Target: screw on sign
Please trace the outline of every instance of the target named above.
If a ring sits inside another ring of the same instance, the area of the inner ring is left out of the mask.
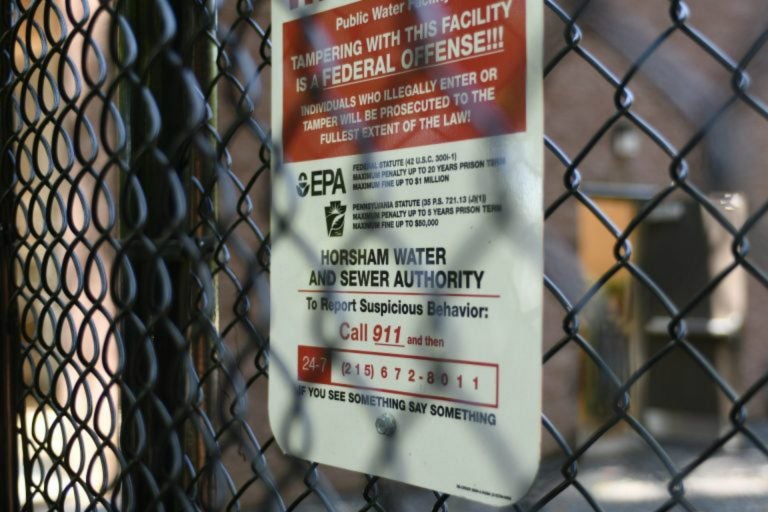
[[[497,506],[509,505],[526,492],[535,475],[539,462],[542,292],[542,202],[543,130],[541,66],[542,4],[534,0],[459,1],[352,0],[292,1],[273,0],[273,133],[283,138],[273,175],[272,280],[271,336],[272,357],[285,363],[270,375],[270,420],[279,446],[286,452],[306,459],[405,482]],[[354,446],[367,446],[393,455],[383,460],[373,460]],[[290,229],[276,219],[291,219]]]

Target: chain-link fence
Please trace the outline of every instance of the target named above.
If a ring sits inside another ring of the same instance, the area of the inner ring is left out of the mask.
[[[270,165],[270,83],[270,2],[195,0],[10,0],[0,4],[0,308],[2,322],[0,507],[9,510],[409,510],[486,509],[445,495],[283,456],[267,422],[266,393],[270,369],[280,372],[281,362],[269,358]],[[585,0],[546,0],[545,74],[546,116],[546,287],[544,329],[544,464],[532,490],[513,510],[720,510],[687,485],[721,454],[740,453],[766,467],[768,440],[761,426],[766,414],[768,374],[762,306],[768,287],[766,221],[768,190],[762,150],[768,134],[767,16],[760,2]],[[630,508],[622,508],[597,485],[627,483],[618,468],[645,465],[650,489]],[[631,438],[637,444],[595,483],[583,475],[597,455]],[[768,507],[768,474],[760,469],[751,502],[759,511]],[[696,440],[682,452],[670,440],[677,430]],[[271,219],[290,230],[291,218]]]

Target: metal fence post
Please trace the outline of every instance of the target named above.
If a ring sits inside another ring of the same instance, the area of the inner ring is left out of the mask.
[[[181,19],[182,47],[189,45],[193,49],[186,58],[191,62],[185,62],[192,70],[203,92],[210,114],[207,127],[215,129],[218,116],[218,87],[214,85],[217,71],[215,43],[206,37],[201,45],[185,39],[199,33],[214,37],[217,26],[217,0],[205,0],[199,3],[187,2],[183,0],[174,5]],[[192,148],[187,172],[189,176],[186,182],[187,195],[190,200],[190,230],[206,254],[215,249],[210,227],[206,222],[215,221],[219,211],[219,201],[214,186],[217,174],[215,152],[217,142],[213,131],[209,129],[200,140],[205,148]],[[213,363],[211,359],[212,341],[202,332],[196,332],[190,342],[195,371],[200,376],[208,373]],[[188,428],[185,437],[190,458],[195,466],[200,468],[211,462],[202,436],[197,428]],[[209,418],[216,418],[217,413],[215,405],[220,392],[217,374],[213,373],[204,388],[202,409]],[[200,482],[202,488],[200,498],[203,504],[213,508],[218,502],[218,483],[212,473]],[[213,294],[208,321],[215,332],[219,332],[220,303],[219,298],[219,278],[212,275],[211,283]],[[208,202],[206,219],[200,219],[201,213],[193,211],[194,207]],[[209,191],[207,195],[200,193],[192,183],[194,179]]]
[[[10,36],[12,23],[10,2],[2,2],[0,6],[0,509],[14,511],[19,509],[18,480],[17,434],[16,430],[18,397],[17,390],[20,378],[18,346],[19,340],[16,307],[14,296],[12,227],[14,216],[14,200],[13,187],[15,170],[9,141],[13,131],[13,111],[11,101],[10,75],[13,56],[13,40]]]
[[[125,3],[123,13],[130,22],[137,40],[139,73],[142,77],[141,86],[151,92],[163,128],[153,142],[167,160],[157,159],[149,152],[141,152],[140,145],[146,142],[148,119],[144,94],[137,85],[121,94],[121,108],[127,121],[128,149],[125,161],[140,183],[147,207],[147,219],[141,233],[162,248],[162,253],[147,252],[145,247],[128,250],[138,289],[134,314],[148,328],[157,312],[150,307],[155,267],[151,260],[160,257],[172,290],[171,303],[165,315],[173,325],[155,325],[146,333],[134,323],[126,324],[126,383],[133,390],[146,388],[141,367],[143,358],[148,357],[135,340],[151,336],[152,355],[158,368],[162,368],[151,391],[170,415],[176,417],[178,412],[195,416],[190,403],[203,390],[205,403],[199,404],[207,414],[216,390],[215,379],[208,380],[204,390],[179,389],[179,377],[170,368],[186,367],[179,364],[184,358],[190,358],[198,378],[210,366],[210,336],[204,326],[200,326],[192,302],[197,289],[193,275],[200,260],[193,260],[183,240],[193,238],[202,258],[212,250],[206,221],[214,218],[217,207],[214,197],[206,215],[211,218],[199,220],[201,213],[195,210],[203,198],[193,182],[211,184],[215,174],[215,150],[215,139],[200,131],[200,126],[189,124],[183,89],[189,87],[188,76],[183,75],[180,67],[154,61],[157,42],[152,40],[157,27],[152,10],[141,4]],[[205,505],[216,500],[215,483],[211,474],[191,481],[188,474],[172,477],[167,474],[168,459],[164,442],[168,435],[178,436],[185,456],[198,471],[210,462],[202,433],[188,421],[183,428],[177,424],[171,430],[154,403],[139,404],[146,432],[147,445],[139,457],[158,487],[185,488],[184,493],[168,492],[159,498],[153,497],[154,490],[139,478],[135,479],[134,506],[139,510],[154,507],[160,502],[170,510],[188,508],[192,502]],[[203,88],[211,87],[215,65],[213,47],[193,51],[196,36],[215,27],[215,2],[194,3],[170,1],[157,8],[171,8],[176,25],[176,33],[163,51],[170,60],[180,58],[186,68],[192,70]],[[169,205],[179,205],[179,199],[166,180],[168,173],[174,173],[183,186],[187,217],[168,234]],[[212,280],[213,297],[208,297],[205,321],[216,330],[218,307],[215,279]],[[212,120],[216,117],[215,91],[206,99]],[[188,351],[182,350],[178,343],[177,333],[182,333]],[[123,433],[128,446],[134,442],[130,433]],[[209,146],[202,150],[200,140]],[[191,137],[184,141],[183,133]]]

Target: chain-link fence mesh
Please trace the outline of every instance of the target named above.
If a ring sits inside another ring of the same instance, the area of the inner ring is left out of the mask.
[[[3,507],[45,510],[480,510],[486,507],[369,476],[328,468],[281,455],[267,423],[266,392],[270,369],[281,365],[269,358],[269,302],[270,144],[270,83],[270,2],[194,0],[11,0],[0,5],[0,297],[3,327]],[[768,374],[762,307],[768,287],[766,220],[768,189],[762,151],[768,133],[767,18],[760,2],[585,0],[546,0],[546,269],[544,387],[544,464],[533,489],[513,510],[614,510],[618,505],[583,475],[592,455],[619,439],[635,439],[634,451],[616,467],[645,463],[655,498],[621,510],[710,510],[687,485],[735,441],[763,468],[768,460],[768,440],[759,426],[766,413]],[[658,410],[695,412],[710,409],[711,430],[697,416],[688,435],[704,440],[682,455],[666,439],[670,420],[659,420]],[[758,511],[768,507],[768,490],[753,499]],[[600,483],[622,483],[619,473],[608,472]],[[273,220],[290,228],[290,217]]]

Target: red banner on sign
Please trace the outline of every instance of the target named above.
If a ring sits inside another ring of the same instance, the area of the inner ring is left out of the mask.
[[[525,131],[526,79],[525,2],[518,0],[455,0],[438,3],[430,0],[387,1],[373,0],[354,3],[284,24],[283,137],[285,161],[294,162],[410,147]]]

